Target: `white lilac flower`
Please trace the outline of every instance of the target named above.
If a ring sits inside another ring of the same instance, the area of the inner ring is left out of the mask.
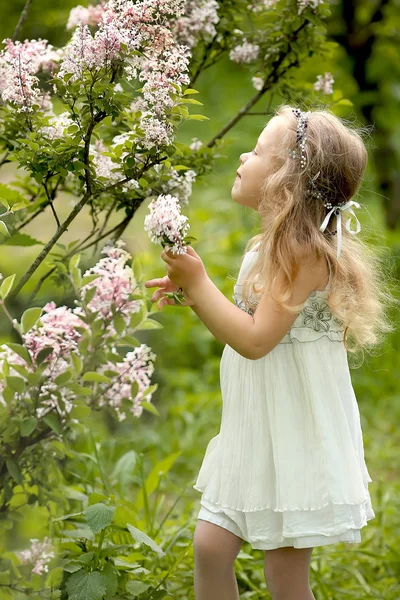
[[[238,63],[248,63],[252,62],[258,58],[260,47],[256,44],[252,44],[246,41],[244,41],[241,45],[237,45],[236,47],[231,50],[229,56],[232,61]]]
[[[149,234],[151,241],[157,244],[170,245],[173,253],[182,254],[186,252],[186,249],[183,240],[190,226],[187,217],[181,214],[179,200],[169,194],[165,195],[159,195],[157,199],[150,202],[149,207],[149,213],[144,220],[144,230]]]
[[[264,82],[263,78],[259,77],[253,77],[252,79],[252,83],[254,88],[259,91],[262,89]]]
[[[189,146],[190,149],[194,151],[198,151],[202,146],[203,148],[203,142],[196,137],[193,137],[191,143]]]
[[[314,9],[318,7],[319,5],[323,3],[324,0],[298,0],[298,14],[300,15],[306,8],[310,8]]]
[[[314,84],[314,90],[321,91],[325,94],[333,94],[333,84],[335,81],[331,73],[326,71],[325,74],[317,76],[317,80]]]
[[[51,140],[58,139],[64,137],[65,129],[73,125],[76,125],[75,121],[72,120],[69,112],[65,112],[58,115],[54,115],[50,120],[50,124],[40,129],[39,133],[45,137]]]
[[[179,42],[185,44],[192,49],[195,45],[200,37],[207,41],[213,38],[216,34],[215,26],[219,21],[218,11],[219,5],[216,0],[189,0],[187,1],[185,14],[176,21],[175,28],[176,36]]]

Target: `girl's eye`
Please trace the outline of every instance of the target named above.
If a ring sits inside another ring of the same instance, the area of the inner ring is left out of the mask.
[[[257,153],[254,148],[252,151],[252,153],[257,154]]]

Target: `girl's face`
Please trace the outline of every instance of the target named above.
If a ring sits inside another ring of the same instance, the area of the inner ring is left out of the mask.
[[[240,155],[241,164],[238,170],[238,175],[235,180],[231,193],[233,200],[242,205],[250,207],[257,210],[261,196],[261,188],[271,169],[273,152],[275,146],[279,146],[279,141],[280,133],[284,124],[282,116],[274,116],[268,123],[261,133],[257,141],[255,148],[251,151]]]

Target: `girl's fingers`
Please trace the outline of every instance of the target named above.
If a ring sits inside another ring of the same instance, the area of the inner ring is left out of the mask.
[[[166,276],[162,278],[157,278],[149,280],[144,283],[146,287],[160,287],[164,285],[168,276]]]

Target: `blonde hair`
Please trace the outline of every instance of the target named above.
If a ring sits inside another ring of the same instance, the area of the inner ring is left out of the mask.
[[[307,195],[307,185],[311,177],[319,173],[316,183],[323,189],[332,205],[349,200],[356,195],[361,185],[367,163],[368,153],[362,137],[363,130],[343,121],[328,110],[313,110],[308,117],[306,151],[306,167],[302,170],[299,159],[291,158],[289,150],[296,149],[297,119],[290,106],[282,105],[275,114],[284,118],[286,124],[282,128],[279,145],[273,148],[272,167],[262,187],[258,212],[261,218],[262,232],[251,238],[246,245],[245,252],[251,250],[259,242],[256,258],[243,283],[242,294],[246,307],[254,306],[250,293],[266,293],[290,312],[300,312],[306,303],[291,306],[287,304],[292,292],[292,285],[303,259],[325,257],[331,268],[331,283],[327,300],[332,312],[345,326],[344,341],[346,349],[355,356],[358,351],[370,350],[382,342],[385,333],[392,332],[395,328],[387,312],[389,305],[400,302],[395,300],[390,290],[392,279],[387,258],[378,257],[378,248],[372,249],[357,235],[349,235],[344,227],[350,213],[342,213],[342,244],[340,256],[337,261],[337,235],[331,235],[337,225],[336,216],[332,215],[325,231],[321,232],[319,228],[327,213],[323,201]],[[345,344],[348,337],[350,345]]]

